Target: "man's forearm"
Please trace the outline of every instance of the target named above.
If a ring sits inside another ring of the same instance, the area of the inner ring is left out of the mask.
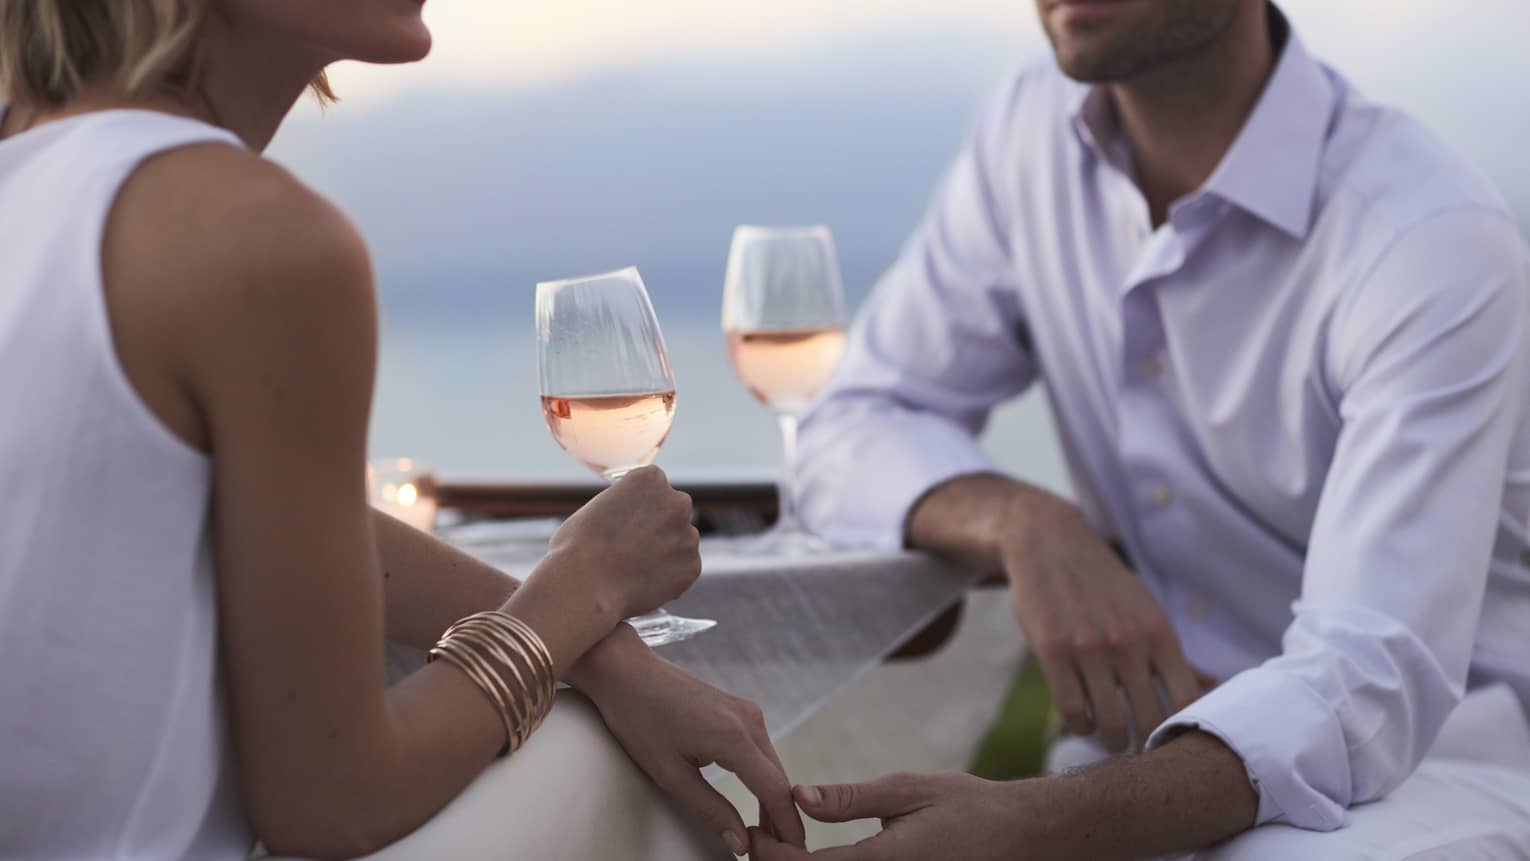
[[[448,626],[471,613],[501,607],[521,583],[494,567],[374,509],[373,520],[385,589],[387,638],[422,649],[431,649]],[[582,689],[595,682],[599,675],[631,660],[653,655],[628,625],[617,625],[615,630],[578,661],[566,681]]]
[[[905,541],[908,546],[938,554],[979,570],[997,570],[1001,564],[999,542],[1007,534],[1031,521],[1041,520],[1069,506],[1066,501],[1042,489],[1003,475],[984,473],[961,476],[936,486],[917,502],[909,514],[905,529]]]
[[[1217,738],[1194,730],[1154,750],[1072,774],[1035,781],[1029,797],[1045,799],[1032,812],[1041,818],[1027,820],[1047,830],[1046,845],[1067,849],[1066,857],[1127,861],[1195,850],[1223,841],[1254,826],[1259,801],[1241,759]]]

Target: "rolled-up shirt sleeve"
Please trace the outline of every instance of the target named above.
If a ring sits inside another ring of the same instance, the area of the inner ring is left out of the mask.
[[[912,506],[932,487],[962,474],[992,471],[992,463],[976,441],[994,404],[1022,392],[1036,377],[1001,214],[994,195],[995,155],[1024,79],[1022,74],[1003,87],[981,118],[935,192],[926,214],[897,260],[880,281],[852,327],[845,357],[832,382],[803,422],[798,470],[803,517],[814,530],[838,546],[901,547],[905,520]]]
[[[1235,677],[1167,721],[1148,742],[1155,747],[1187,727],[1215,734],[1241,756],[1260,797],[1258,823],[1279,822],[1316,831],[1343,826],[1348,806],[1382,798],[1413,772],[1464,692],[1494,547],[1511,447],[1530,400],[1530,359],[1525,342],[1530,312],[1530,264],[1513,224],[1496,212],[1462,208],[1429,218],[1399,235],[1332,318],[1326,367],[1342,426],[1318,508],[1306,558],[1302,591],[1278,656]]]

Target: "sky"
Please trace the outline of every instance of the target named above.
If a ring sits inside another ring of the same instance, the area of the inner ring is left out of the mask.
[[[713,222],[791,217],[833,221],[867,257],[886,258],[909,227],[982,96],[1010,68],[1049,53],[1030,0],[430,0],[424,9],[436,46],[425,62],[406,67],[338,66],[332,74],[343,101],[323,114],[307,100],[273,146],[274,155],[353,213],[384,263],[414,260],[438,269],[444,262],[578,266],[636,259],[665,242],[671,259],[688,254]],[[1529,0],[1286,0],[1282,5],[1312,52],[1336,65],[1370,97],[1402,106],[1453,145],[1497,184],[1530,232],[1530,162],[1524,156],[1530,132]],[[633,205],[667,198],[674,204],[658,217]]]
[[[866,29],[916,28],[929,24],[966,27],[978,31],[998,26],[1037,41],[1041,36],[1028,0],[669,0],[427,0],[425,15],[435,37],[435,50],[427,60],[408,70],[344,65],[333,73],[343,91],[361,101],[383,98],[397,87],[531,88],[618,68],[665,61],[679,53],[700,59],[710,54],[734,62],[755,54],[765,62],[800,45]]]
[[[372,67],[343,63],[331,72],[346,103],[337,113],[366,112],[421,92],[498,95],[546,91],[585,79],[674,66],[716,68],[723,78],[767,85],[776,77],[783,92],[804,83],[793,79],[795,57],[845,50],[844,62],[817,70],[813,82],[832,87],[837,77],[873,86],[889,84],[902,57],[853,56],[855,44],[892,44],[928,33],[941,34],[949,73],[989,81],[1017,62],[1047,51],[1032,0],[430,0],[424,10],[436,47],[424,62],[407,67]],[[1281,5],[1313,52],[1337,66],[1370,97],[1405,107],[1462,151],[1500,184],[1512,201],[1530,200],[1530,167],[1519,153],[1526,147],[1518,134],[1530,120],[1529,0],[1285,0]],[[982,48],[1002,44],[1007,56]],[[298,114],[317,115],[310,102]],[[965,39],[977,49],[970,55],[962,48]]]
[[[425,14],[435,36],[436,50],[423,64],[408,70],[344,66],[335,72],[342,90],[358,101],[384,98],[399,87],[464,86],[478,88],[533,87],[616,68],[664,60],[675,55],[714,55],[734,62],[777,57],[804,42],[827,40],[869,29],[965,28],[977,33],[1010,34],[1020,50],[1042,44],[1033,0],[604,0],[428,0]],[[1387,70],[1401,71],[1433,47],[1456,53],[1455,64],[1511,62],[1522,74],[1530,69],[1520,50],[1524,34],[1530,33],[1530,2],[1513,0],[1287,0],[1281,5],[1313,45],[1353,62],[1384,84]]]

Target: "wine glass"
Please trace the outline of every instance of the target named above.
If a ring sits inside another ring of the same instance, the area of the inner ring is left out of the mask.
[[[669,434],[675,406],[675,381],[659,325],[638,270],[632,267],[612,272],[536,285],[536,329],[542,410],[548,427],[557,443],[580,463],[610,481],[651,462]],[[685,640],[716,625],[714,620],[681,618],[660,610],[627,620],[651,647]]]
[[[786,553],[813,552],[828,545],[806,530],[797,513],[795,471],[797,428],[800,416],[829,380],[843,353],[845,315],[842,283],[831,231],[825,226],[773,228],[740,225],[733,236],[726,273],[722,321],[730,358],[737,374],[754,397],[776,412],[782,440],[784,467],[779,495],[780,507],[776,527],[761,540],[761,548]]]

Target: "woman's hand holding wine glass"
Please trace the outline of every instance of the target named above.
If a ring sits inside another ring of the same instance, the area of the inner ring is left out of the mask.
[[[618,619],[650,612],[684,593],[700,574],[699,533],[691,523],[691,497],[671,487],[662,469],[649,466],[632,470],[565,521],[549,540],[549,559],[573,560],[570,569],[587,571],[594,580],[588,592]]]

